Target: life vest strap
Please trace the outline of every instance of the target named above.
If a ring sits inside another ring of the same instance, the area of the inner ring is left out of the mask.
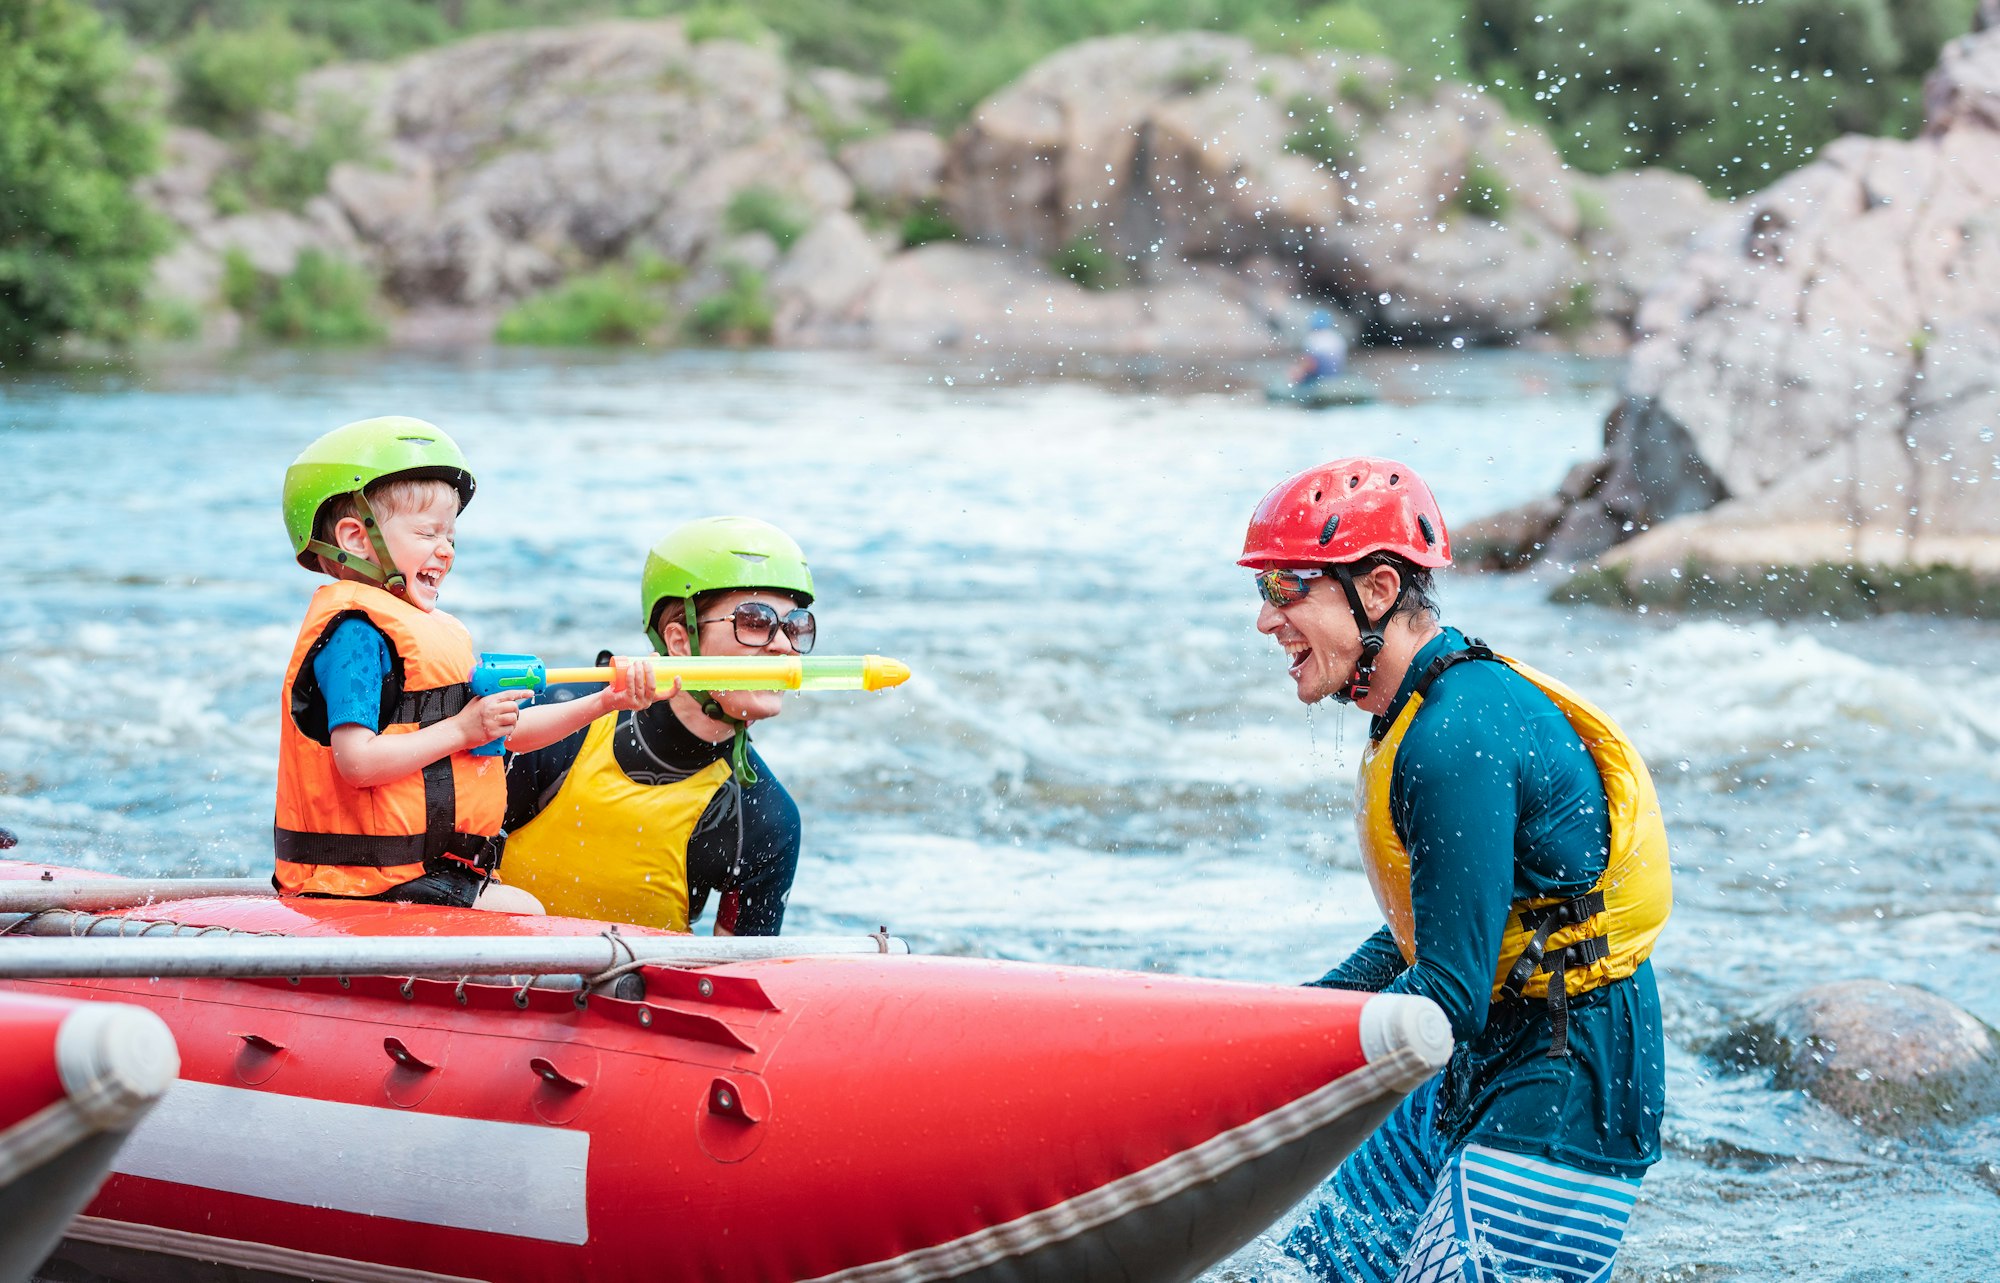
[[[1477,638],[1469,638],[1467,647],[1439,654],[1426,668],[1413,690],[1415,698],[1427,698],[1429,689],[1443,673],[1459,663],[1471,661],[1499,661],[1494,652]]]
[[[474,698],[469,684],[459,683],[441,687],[401,692],[384,721],[384,725],[413,724],[421,728],[446,720],[463,710]]]
[[[1551,1043],[1548,1055],[1552,1058],[1566,1058],[1568,1015],[1567,970],[1572,966],[1586,966],[1610,956],[1609,936],[1597,935],[1549,951],[1546,941],[1558,929],[1581,924],[1605,912],[1605,896],[1600,889],[1559,903],[1519,910],[1522,925],[1533,933],[1506,977],[1501,990],[1508,998],[1518,998],[1537,971],[1549,971],[1548,1000],[1551,1022]]]
[[[395,836],[306,832],[274,826],[274,847],[277,860],[289,863],[374,868],[384,868],[423,863],[426,857],[426,836],[422,834]]]
[[[276,859],[288,863],[380,868],[417,864],[435,867],[439,860],[463,866],[488,875],[498,867],[504,847],[505,833],[492,837],[477,834],[453,833],[438,843],[425,834],[393,836],[304,832],[273,826]]]

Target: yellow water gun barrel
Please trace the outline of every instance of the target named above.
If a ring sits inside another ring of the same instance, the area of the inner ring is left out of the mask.
[[[658,657],[651,659],[659,686],[665,688],[677,677],[685,690],[713,691],[746,690],[881,690],[903,684],[912,672],[903,662],[878,655],[854,656],[720,656]],[[612,667],[546,668],[546,684],[607,683],[616,679]]]

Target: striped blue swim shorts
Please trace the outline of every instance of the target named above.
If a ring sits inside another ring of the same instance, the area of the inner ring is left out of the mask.
[[[1283,1241],[1284,1252],[1307,1266],[1316,1277],[1346,1283],[1605,1283],[1641,1185],[1638,1179],[1604,1175],[1477,1144],[1438,1154],[1430,1125],[1437,1079],[1413,1093],[1307,1202],[1303,1216]]]

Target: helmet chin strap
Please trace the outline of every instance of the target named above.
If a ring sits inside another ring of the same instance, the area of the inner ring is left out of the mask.
[[[374,553],[375,561],[371,562],[337,546],[316,540],[309,541],[306,550],[323,557],[400,597],[407,596],[407,581],[393,563],[378,521],[361,491],[354,491],[351,496]]]
[[[1352,673],[1345,684],[1332,697],[1344,704],[1355,704],[1366,698],[1372,689],[1375,663],[1386,642],[1381,626],[1395,614],[1403,598],[1404,586],[1399,575],[1397,596],[1380,620],[1371,620],[1367,615],[1348,565],[1339,563],[1331,568],[1345,595],[1360,635],[1361,654]]]
[[[702,691],[697,697],[702,712],[712,719],[733,726],[733,737],[730,755],[733,772],[739,785],[745,787],[757,784],[759,777],[749,761],[747,743],[747,722],[731,717],[724,711],[712,692]],[[701,654],[694,593],[683,599],[691,656]]]

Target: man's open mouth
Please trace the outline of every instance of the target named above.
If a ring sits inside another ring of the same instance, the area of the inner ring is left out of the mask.
[[[1291,661],[1288,670],[1290,674],[1295,677],[1300,673],[1310,659],[1313,653],[1312,647],[1307,646],[1300,646],[1295,649],[1287,646],[1287,653]]]

